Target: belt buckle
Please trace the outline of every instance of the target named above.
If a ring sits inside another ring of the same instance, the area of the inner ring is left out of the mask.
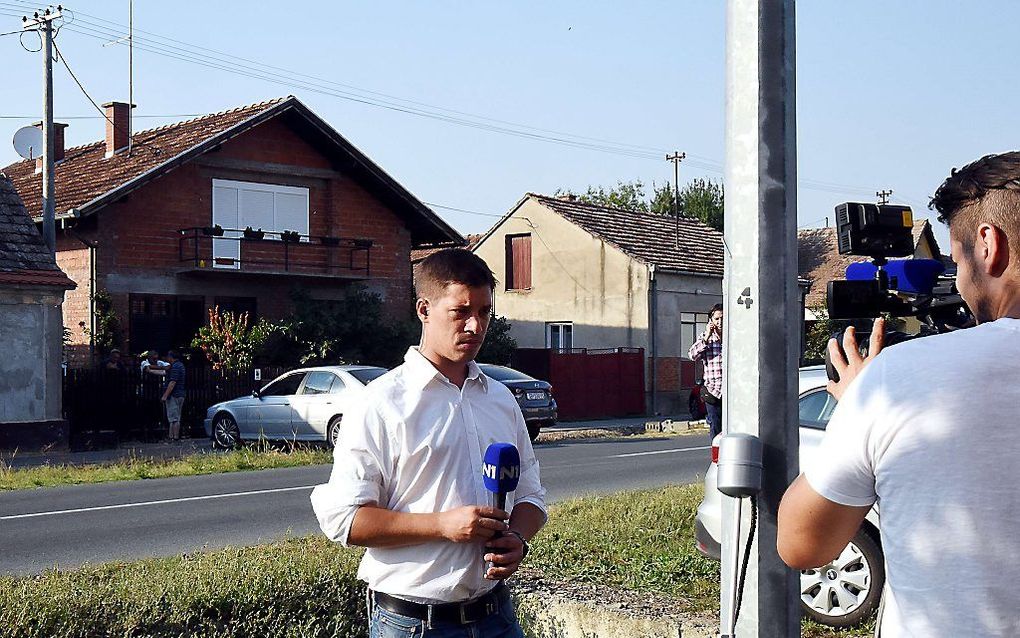
[[[460,624],[465,625],[463,624],[468,624],[473,621],[467,619],[465,611],[467,606],[466,604],[461,604],[458,608],[459,610]]]

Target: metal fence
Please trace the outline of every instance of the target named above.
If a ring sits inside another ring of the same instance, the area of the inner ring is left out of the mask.
[[[168,425],[160,398],[165,388],[163,378],[153,375],[142,376],[137,369],[122,371],[102,369],[67,369],[63,378],[63,416],[69,422],[70,445],[73,450],[91,449],[114,446],[125,440],[153,441],[166,437]],[[218,402],[244,396],[286,370],[278,367],[260,367],[261,381],[255,381],[254,371],[215,371],[210,368],[194,366],[186,369],[186,396],[182,413],[182,436],[204,436],[203,420],[208,407]]]

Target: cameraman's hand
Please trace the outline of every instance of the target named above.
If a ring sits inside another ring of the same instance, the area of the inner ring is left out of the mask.
[[[830,339],[828,345],[829,358],[839,377],[839,381],[835,382],[830,380],[827,385],[828,392],[838,401],[854,379],[881,351],[884,345],[885,321],[882,317],[875,320],[870,338],[867,358],[861,356],[858,346],[855,328],[849,327],[844,331],[843,342],[843,352],[840,352],[839,344],[835,338]]]
[[[464,506],[444,512],[440,516],[440,529],[442,537],[450,541],[463,543],[490,539],[497,532],[507,531],[508,527],[504,521],[509,518],[509,514],[497,508],[482,506]]]

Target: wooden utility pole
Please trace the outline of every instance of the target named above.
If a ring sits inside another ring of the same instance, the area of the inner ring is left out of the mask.
[[[34,30],[40,33],[42,45],[44,73],[43,120],[43,149],[42,192],[43,234],[44,240],[51,253],[55,253],[56,246],[55,231],[54,146],[52,56],[53,48],[53,21],[62,17],[62,7],[58,6],[54,11],[48,8],[41,13],[35,12],[32,17],[23,16],[23,30]]]
[[[686,154],[677,151],[670,155],[666,155],[666,160],[674,163],[675,178],[674,181],[674,194],[673,209],[675,221],[675,246],[679,249],[679,188],[678,184],[679,176],[679,164],[686,158]]]

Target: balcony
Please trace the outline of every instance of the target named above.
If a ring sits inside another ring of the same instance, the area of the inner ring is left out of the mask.
[[[182,265],[181,273],[209,273],[213,272],[292,275],[296,276],[362,279],[370,277],[371,250],[373,242],[367,239],[304,235],[289,231],[275,232],[247,229],[232,229],[215,226],[183,228],[179,230],[179,258]]]

